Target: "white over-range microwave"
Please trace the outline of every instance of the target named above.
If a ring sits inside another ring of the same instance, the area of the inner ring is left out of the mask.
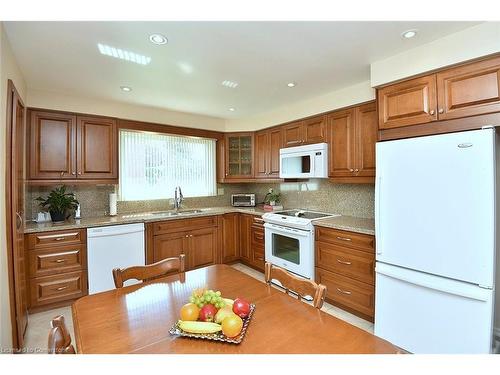
[[[328,178],[328,147],[327,143],[319,143],[314,144],[280,149],[280,178],[291,179],[326,178]]]

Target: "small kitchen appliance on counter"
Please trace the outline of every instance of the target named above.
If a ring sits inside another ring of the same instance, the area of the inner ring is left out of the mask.
[[[231,197],[231,205],[235,207],[254,207],[256,204],[255,194],[251,193],[252,194],[232,194]]]

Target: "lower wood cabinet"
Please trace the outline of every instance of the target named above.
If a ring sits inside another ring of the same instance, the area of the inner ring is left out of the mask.
[[[248,214],[240,214],[240,258],[243,263],[259,270],[264,271],[265,263],[265,239],[264,234],[263,219],[259,216]]]
[[[219,224],[220,232],[222,238],[220,242],[221,244],[220,255],[220,263],[226,263],[235,261],[240,258],[240,213],[226,213],[228,214],[221,215]]]
[[[86,230],[82,229],[26,234],[25,236],[27,267],[27,283],[29,287],[29,311],[43,310],[70,303],[74,300],[88,294],[87,269]]]
[[[147,224],[147,251],[146,249],[148,263],[153,263],[171,257],[177,257],[181,254],[186,254],[186,268],[187,270],[203,267],[217,263],[218,241],[218,228],[217,216],[188,219],[180,219],[151,223]]]
[[[374,321],[375,285],[375,249],[374,236],[317,226],[316,230],[315,253],[315,281],[327,286],[327,301],[365,319]]]

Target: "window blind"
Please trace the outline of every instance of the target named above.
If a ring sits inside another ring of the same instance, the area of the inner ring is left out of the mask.
[[[145,200],[173,198],[175,186],[181,186],[184,197],[216,196],[216,140],[209,139],[126,130],[120,130],[120,162],[120,199],[125,201],[136,200]]]

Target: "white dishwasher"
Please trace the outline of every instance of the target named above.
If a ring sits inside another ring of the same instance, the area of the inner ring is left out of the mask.
[[[122,268],[137,265],[145,265],[144,223],[137,223],[135,224],[129,224],[89,228],[87,232],[88,282],[89,280],[89,294],[93,294],[113,289],[115,288],[112,273],[113,268]],[[129,285],[137,281],[129,281],[124,284]]]

